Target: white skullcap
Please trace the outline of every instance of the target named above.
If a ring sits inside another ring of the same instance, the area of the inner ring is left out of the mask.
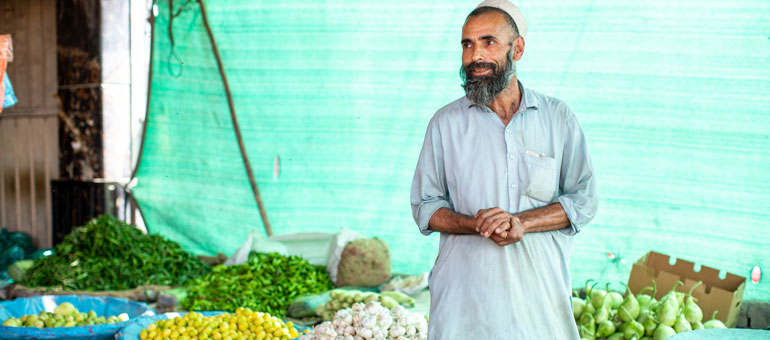
[[[510,2],[506,0],[485,0],[479,4],[476,8],[483,7],[493,7],[501,10],[505,12],[512,18],[516,25],[520,36],[525,36],[527,32],[527,24],[523,15],[519,9],[515,5]]]

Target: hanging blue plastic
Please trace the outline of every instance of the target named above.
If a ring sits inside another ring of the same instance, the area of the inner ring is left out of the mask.
[[[90,340],[101,340],[114,339],[115,334],[134,320],[144,317],[156,315],[154,310],[150,309],[146,304],[121,298],[82,296],[71,295],[61,296],[47,296],[20,298],[0,303],[0,320],[5,320],[11,317],[19,318],[24,315],[38,314],[42,311],[52,312],[57,305],[66,302],[72,303],[80,312],[87,312],[92,310],[100,316],[117,316],[123,313],[129,314],[129,321],[112,324],[72,327],[48,328],[20,327],[12,327],[0,326],[0,339],[14,340],[43,339]]]
[[[15,105],[18,101],[13,91],[12,85],[7,73],[4,73],[3,82],[5,90],[3,101],[2,105],[3,109]]]

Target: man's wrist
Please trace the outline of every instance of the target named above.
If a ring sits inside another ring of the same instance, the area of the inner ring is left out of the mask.
[[[510,223],[511,223],[511,229],[517,223],[522,225],[523,234],[524,233],[529,233],[531,230],[533,222],[531,221],[521,214],[517,213],[512,215]]]
[[[477,233],[476,226],[476,220],[474,217],[470,216],[462,215],[461,219],[461,223],[468,233]]]

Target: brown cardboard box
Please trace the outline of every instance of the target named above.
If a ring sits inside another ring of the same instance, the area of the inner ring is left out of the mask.
[[[691,287],[699,281],[704,281],[701,285],[695,288],[692,295],[697,299],[697,303],[703,312],[703,322],[710,320],[714,310],[718,310],[717,318],[725,323],[727,327],[735,327],[741,307],[743,291],[745,286],[745,278],[727,272],[725,279],[719,279],[719,270],[702,265],[699,272],[695,272],[693,262],[678,259],[673,266],[669,264],[669,256],[651,251],[634,264],[630,275],[628,285],[632,292],[636,294],[646,286],[651,286],[653,278],[657,285],[656,299],[660,299],[671,290],[675,283],[680,280],[685,284],[676,290],[687,293]]]

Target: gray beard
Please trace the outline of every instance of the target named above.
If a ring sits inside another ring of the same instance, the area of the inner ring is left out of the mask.
[[[497,70],[493,64],[485,63],[480,64],[491,66],[493,73],[487,76],[475,76],[468,70],[479,66],[475,63],[470,63],[467,68],[463,65],[460,70],[460,76],[463,81],[462,87],[464,88],[467,98],[475,104],[485,106],[490,104],[498,94],[507,88],[513,78],[516,74],[516,67],[515,62],[512,58],[512,48],[507,55],[507,62],[502,70]]]

